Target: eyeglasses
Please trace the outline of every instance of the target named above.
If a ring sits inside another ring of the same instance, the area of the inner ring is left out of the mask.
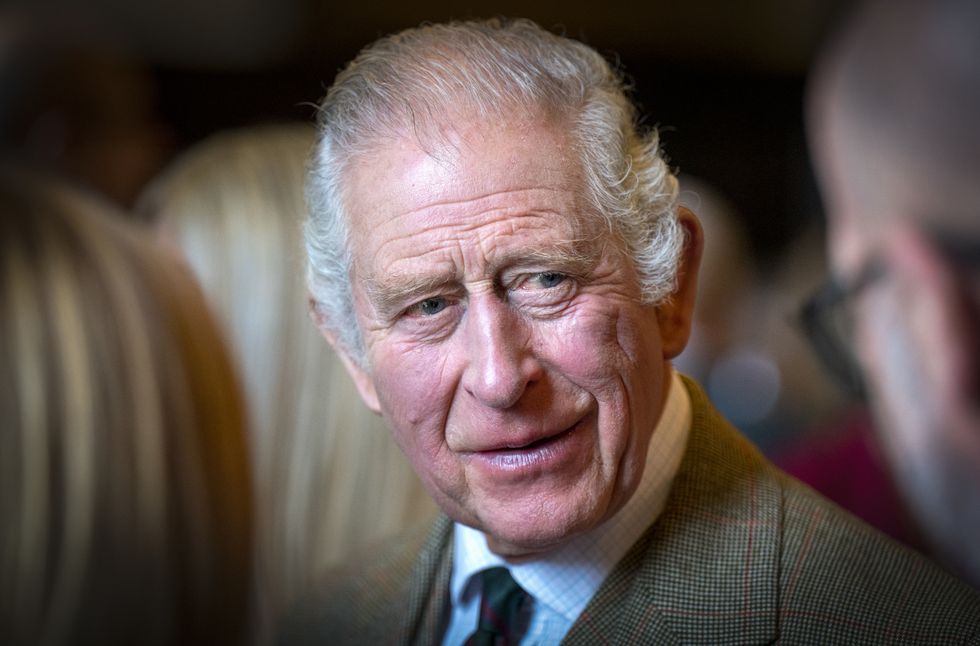
[[[799,315],[805,335],[826,368],[843,389],[854,397],[863,398],[866,394],[859,362],[854,349],[852,303],[861,292],[888,274],[887,266],[880,258],[874,257],[861,268],[851,280],[845,281],[832,277],[802,304]],[[943,258],[960,271],[976,271],[980,266],[980,241],[949,235],[933,235],[932,239]]]
[[[800,320],[807,338],[825,367],[847,393],[862,399],[865,392],[860,368],[853,346],[853,320],[851,303],[862,291],[885,275],[884,263],[875,258],[864,266],[851,281],[845,282],[832,277],[804,302],[800,311]]]

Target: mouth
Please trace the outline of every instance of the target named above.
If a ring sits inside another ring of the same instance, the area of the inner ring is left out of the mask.
[[[476,451],[472,455],[491,468],[508,471],[515,471],[544,465],[561,457],[571,445],[580,430],[584,426],[585,416],[571,426],[554,434],[524,443],[519,442],[507,443],[495,448]]]

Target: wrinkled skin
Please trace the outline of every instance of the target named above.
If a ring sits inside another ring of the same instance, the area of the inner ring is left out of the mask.
[[[701,244],[700,226],[691,212],[680,214],[689,238],[677,292],[659,307],[641,304],[637,276],[619,241],[589,209],[581,193],[579,161],[556,125],[539,120],[482,127],[459,124],[445,144],[421,148],[412,136],[387,142],[375,153],[355,163],[349,174],[348,206],[352,221],[354,306],[367,350],[366,368],[346,360],[365,402],[383,415],[433,497],[452,518],[485,531],[495,552],[514,558],[548,549],[597,525],[617,511],[634,491],[642,474],[649,438],[658,420],[669,382],[669,359],[680,352],[687,340]]]

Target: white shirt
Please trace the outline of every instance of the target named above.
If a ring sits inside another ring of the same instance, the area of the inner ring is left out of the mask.
[[[662,512],[685,450],[692,417],[690,397],[675,370],[672,377],[661,417],[651,437],[645,467],[636,491],[617,513],[601,525],[536,558],[516,564],[509,563],[489,550],[484,532],[458,523],[454,524],[453,568],[450,586],[451,615],[449,625],[443,639],[443,646],[461,646],[475,629],[478,622],[481,590],[479,572],[497,566],[507,567],[515,580],[534,600],[522,608],[523,622],[527,627],[520,642],[522,646],[556,645],[562,640],[615,565]]]

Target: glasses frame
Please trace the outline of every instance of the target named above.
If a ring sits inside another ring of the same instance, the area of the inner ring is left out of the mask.
[[[844,339],[832,321],[834,312],[843,307],[847,307],[865,289],[888,274],[886,263],[880,257],[872,257],[850,282],[831,277],[812,294],[801,306],[798,317],[807,339],[822,363],[838,384],[849,394],[859,399],[866,398],[866,390],[860,366],[849,339]],[[960,271],[970,271],[980,268],[980,242],[968,236],[960,236],[935,231],[930,238],[944,259],[953,267]]]
[[[849,340],[843,338],[832,322],[833,312],[848,305],[866,288],[883,277],[887,271],[884,264],[879,258],[873,258],[865,264],[853,280],[845,282],[832,276],[811,295],[802,305],[799,314],[799,319],[807,339],[824,366],[840,386],[849,394],[859,399],[864,399],[866,394],[862,372]]]

